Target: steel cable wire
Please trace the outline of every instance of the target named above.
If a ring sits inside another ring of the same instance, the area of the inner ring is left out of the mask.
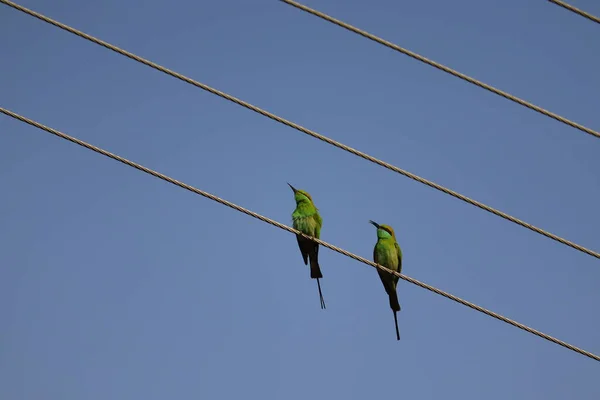
[[[386,40],[339,20],[319,11],[292,0],[280,0],[280,1],[346,29],[385,46],[452,75],[491,92],[535,111],[600,139],[600,132],[598,132],[540,107],[494,87],[448,67],[420,55]]]
[[[426,185],[521,226],[563,244],[594,257],[600,259],[600,253],[592,250],[528,223],[501,211],[491,207],[445,187],[362,152],[344,144],[278,116],[242,100],[178,73],[164,67],[81,31],[17,4],[8,0],[0,0],[0,2],[13,8],[99,45],[185,82],[209,92],[292,128],[341,149]]]
[[[570,4],[562,1],[560,0],[548,0],[551,2],[570,11],[586,18],[592,21],[600,24],[600,18],[597,17],[593,15],[578,8],[577,8]]]
[[[0,107],[0,112],[6,115],[54,135],[117,161],[187,190],[212,200],[293,234],[299,234],[308,239],[314,241],[327,248],[360,262],[395,275],[404,280],[482,313],[542,338],[597,361],[600,361],[600,356],[577,347],[487,309],[410,277],[391,270],[362,257],[330,244],[322,240],[310,237],[288,226],[211,194],[184,183],[134,162],[95,146],[23,116],[4,108]]]

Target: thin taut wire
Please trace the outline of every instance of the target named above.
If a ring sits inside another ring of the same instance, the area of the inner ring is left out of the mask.
[[[299,234],[308,239],[314,241],[327,248],[363,263],[395,275],[404,280],[468,307],[528,332],[592,359],[600,362],[600,356],[594,354],[534,329],[446,292],[412,278],[389,269],[357,255],[318,239],[306,235],[288,226],[237,205],[214,195],[191,186],[112,153],[25,117],[4,108],[0,107],[0,113],[4,114],[47,132],[117,161],[197,194],[215,201],[221,204],[284,230],[297,235]]]
[[[549,0],[549,1],[570,11],[586,18],[592,21],[600,24],[600,18],[597,17],[593,15],[575,7],[572,5],[562,1],[558,0]]]
[[[600,139],[600,132],[591,129],[540,107],[471,77],[427,58],[372,34],[339,20],[319,11],[292,0],[280,0],[286,3],[301,10],[325,20],[362,36],[406,55],[475,85],[528,108],[596,137]]]
[[[503,212],[486,205],[438,184],[383,161],[316,132],[308,129],[237,98],[157,64],[90,35],[31,10],[7,0],[0,0],[0,2],[39,19],[113,51],[197,87],[223,98],[285,125],[367,160],[419,182],[493,214],[582,252],[600,259],[600,253],[594,251],[544,230]]]

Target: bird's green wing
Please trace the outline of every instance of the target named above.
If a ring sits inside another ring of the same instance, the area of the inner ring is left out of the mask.
[[[373,250],[373,259],[375,263],[379,264],[378,258],[377,247],[376,245]],[[376,270],[380,271],[379,269]]]
[[[377,272],[383,285],[385,290],[388,295],[394,291],[395,291],[395,283],[397,278],[395,275],[391,275],[387,272],[377,268]],[[378,257],[377,245],[375,245],[373,253],[373,258],[374,262],[385,267],[386,265],[382,264],[382,260]]]
[[[322,225],[322,219],[318,211],[318,209],[314,215],[314,216],[317,226],[315,234],[316,239],[320,239],[320,233]]]
[[[394,243],[398,257],[398,272],[401,273],[402,273],[402,252],[400,247],[398,243],[396,242]],[[395,278],[396,283],[399,279],[396,275]]]

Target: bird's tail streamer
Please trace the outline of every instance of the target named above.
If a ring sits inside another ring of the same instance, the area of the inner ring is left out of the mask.
[[[397,311],[393,311],[394,315],[395,326],[396,332],[397,340],[400,340],[400,335],[398,326],[397,315]]]
[[[317,278],[318,289],[320,298],[321,308],[322,309],[326,309],[326,308],[320,284],[320,280],[321,279]]]

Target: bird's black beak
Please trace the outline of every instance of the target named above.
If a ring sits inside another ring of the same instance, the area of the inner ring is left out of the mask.
[[[294,192],[295,194],[297,191],[297,189],[295,188],[290,184],[286,182],[288,185]]]
[[[375,227],[379,229],[380,225],[377,223],[371,220],[368,222],[370,223],[375,226]]]

